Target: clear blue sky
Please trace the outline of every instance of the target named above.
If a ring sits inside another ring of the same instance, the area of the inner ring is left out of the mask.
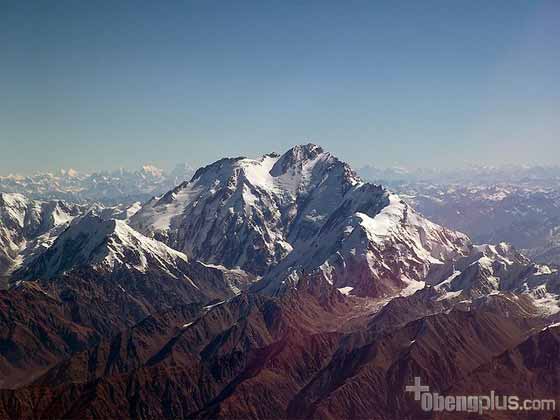
[[[453,166],[472,161],[487,163],[509,162],[560,163],[560,1],[473,0],[453,1],[210,1],[5,1],[0,2],[0,174],[70,167],[84,170],[139,166],[147,161],[167,168],[179,160],[202,164],[227,155],[258,155],[308,141],[319,143],[353,165]]]

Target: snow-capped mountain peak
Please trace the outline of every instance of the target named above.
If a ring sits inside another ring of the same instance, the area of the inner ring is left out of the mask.
[[[105,271],[112,271],[125,266],[143,273],[154,267],[172,273],[180,262],[188,262],[187,256],[170,248],[158,241],[145,237],[131,228],[124,222],[120,220],[105,220],[98,216],[89,213],[75,222],[59,236],[50,248],[20,274],[24,277],[29,278],[33,277],[52,278],[79,267],[86,266]]]
[[[154,178],[160,178],[164,176],[164,171],[161,169],[153,165],[147,164],[143,166],[142,167],[140,172],[146,176],[150,176]]]
[[[501,243],[497,245],[480,245],[474,246],[470,254],[451,263],[446,265],[446,270],[441,270],[439,276],[433,276],[431,282],[441,294],[440,300],[447,299],[471,303],[478,299],[484,298],[495,295],[507,295],[513,293],[528,299],[537,309],[541,314],[552,315],[560,312],[560,276],[556,268],[545,265],[535,264],[510,245],[505,243]]]
[[[190,181],[182,184],[158,199],[153,200],[143,207],[131,220],[131,225],[144,234],[163,240],[171,246],[204,261],[232,266],[239,266],[257,274],[262,274],[281,260],[293,249],[292,243],[309,236],[318,231],[331,212],[337,207],[344,195],[361,182],[347,165],[315,145],[305,145],[292,148],[283,155],[269,154],[258,159],[240,158],[225,158],[198,170]]]
[[[196,259],[229,267],[240,267],[247,271],[264,277],[268,288],[299,276],[301,270],[329,272],[329,280],[341,287],[354,287],[362,293],[374,294],[407,286],[397,278],[405,277],[415,282],[425,276],[431,265],[467,252],[469,241],[465,236],[433,224],[416,214],[398,198],[376,185],[364,183],[348,165],[316,145],[308,144],[294,147],[282,155],[269,154],[257,159],[243,158],[226,158],[198,170],[190,181],[183,183],[160,198],[152,200],[131,218],[131,226],[146,235],[158,239]],[[374,267],[381,253],[392,259],[408,260],[406,264],[383,263],[390,268]],[[394,284],[387,288],[366,286],[387,277],[389,270]],[[359,278],[362,286],[352,283],[350,278]]]
[[[0,216],[2,219],[3,224],[8,225],[14,224],[22,228],[24,227],[25,217],[25,212],[28,206],[29,202],[22,194],[14,193],[9,194],[7,193],[0,193]]]
[[[348,195],[318,233],[308,241],[300,246],[263,279],[264,289],[270,292],[297,284],[307,274],[320,273],[327,282],[348,293],[375,296],[387,296],[400,292],[409,294],[422,287],[431,270],[470,252],[471,243],[466,235],[446,229],[427,220],[416,213],[397,196],[371,184],[364,184]]]
[[[81,207],[56,200],[48,201],[33,200],[18,193],[0,193],[0,279],[6,274],[20,266],[26,259],[50,245],[54,239],[81,211]]]
[[[253,276],[249,275],[241,270],[228,270],[223,267],[206,265],[196,261],[192,261],[184,254],[154,239],[148,238],[133,229],[121,220],[105,219],[90,212],[72,222],[68,228],[58,236],[52,245],[13,274],[12,281],[23,280],[36,280],[53,289],[64,288],[65,281],[91,281],[91,287],[104,289],[134,297],[149,306],[155,303],[166,306],[173,303],[204,302],[218,298],[222,299],[236,295],[253,280]]]

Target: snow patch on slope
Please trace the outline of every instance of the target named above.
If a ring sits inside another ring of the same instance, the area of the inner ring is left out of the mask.
[[[29,268],[31,273],[50,278],[86,264],[98,269],[113,270],[121,266],[129,266],[140,272],[146,272],[152,263],[173,276],[170,268],[176,265],[178,261],[188,262],[188,258],[183,254],[170,248],[158,241],[146,237],[135,231],[122,221],[118,220],[104,220],[97,216],[90,214],[80,219],[63,232],[54,242],[52,246],[39,257]]]

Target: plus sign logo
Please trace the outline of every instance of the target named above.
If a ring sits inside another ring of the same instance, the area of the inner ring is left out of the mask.
[[[414,380],[414,385],[410,385],[405,387],[405,391],[408,392],[414,393],[414,398],[416,401],[420,401],[422,393],[430,392],[429,391],[429,386],[421,385],[421,378],[419,377],[415,377]]]
[[[414,394],[414,401],[419,401],[422,410],[426,412],[433,411],[461,412],[476,413],[481,415],[486,411],[492,411],[496,410],[507,411],[556,411],[556,401],[553,399],[521,400],[520,397],[513,395],[497,395],[493,389],[488,395],[441,395],[436,392],[430,392],[430,387],[422,384],[421,377],[414,377],[414,384],[405,386],[405,391]]]

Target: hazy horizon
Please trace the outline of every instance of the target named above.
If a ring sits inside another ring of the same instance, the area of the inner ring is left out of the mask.
[[[393,2],[314,2],[267,4],[255,1],[220,3],[191,1],[156,4],[129,2],[3,2],[0,41],[3,53],[3,68],[0,74],[1,174],[45,172],[67,167],[86,172],[122,168],[135,169],[147,162],[166,169],[184,160],[198,167],[226,156],[258,156],[272,151],[281,152],[296,144],[315,142],[353,166],[452,168],[470,163],[485,165],[514,164],[556,165],[560,151],[560,98],[558,72],[560,65],[560,2],[551,0],[532,2],[503,0],[494,2],[476,1],[453,4],[441,1],[400,4]]]
[[[0,172],[0,177],[5,177],[10,175],[19,176],[29,176],[48,173],[55,174],[61,174],[62,172],[75,171],[79,174],[109,173],[116,172],[123,170],[132,172],[141,170],[145,167],[154,167],[168,173],[185,164],[194,170],[211,164],[223,158],[244,158],[257,159],[269,153],[277,153],[282,154],[290,148],[281,150],[273,150],[257,155],[242,155],[218,156],[210,161],[197,164],[187,161],[178,161],[169,165],[164,165],[158,164],[152,161],[140,162],[133,166],[104,167],[104,166],[80,169],[75,166],[55,167],[27,172],[20,171],[4,172]],[[393,164],[380,165],[375,162],[366,163],[360,166],[356,166],[351,162],[341,159],[347,163],[354,169],[359,171],[361,170],[374,169],[382,171],[387,170],[396,170],[401,169],[405,171],[415,172],[426,171],[438,171],[451,173],[455,171],[459,172],[464,170],[480,168],[506,169],[510,168],[560,168],[560,164],[556,163],[545,164],[532,162],[522,163],[503,163],[461,162],[457,165],[446,167],[439,167],[401,164],[397,162]],[[324,150],[330,152],[327,148],[323,147]]]

